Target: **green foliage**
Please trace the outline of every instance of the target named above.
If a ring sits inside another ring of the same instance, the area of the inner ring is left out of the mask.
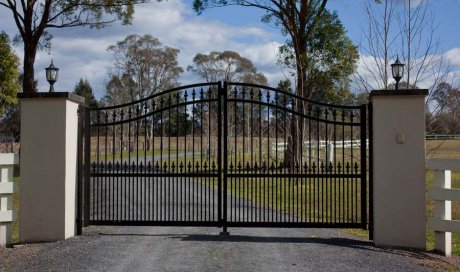
[[[350,77],[356,68],[356,63],[359,58],[359,54],[357,48],[346,35],[346,31],[338,17],[336,12],[331,13],[325,10],[312,33],[311,38],[307,43],[307,49],[306,54],[310,57],[302,59],[305,62],[307,82],[305,84],[310,91],[312,100],[321,102],[341,104],[351,99],[351,94],[349,91],[350,81]],[[297,65],[297,60],[292,42],[288,42],[287,44],[280,47],[279,56],[279,63],[291,68],[295,76]]]
[[[19,60],[13,51],[10,45],[8,36],[3,31],[0,35],[0,115],[4,114],[4,113],[8,106],[18,103],[16,98],[17,94],[20,90],[19,77]]]
[[[107,26],[116,21],[120,21],[124,24],[130,24],[134,13],[134,4],[149,2],[149,0],[74,0],[70,1],[64,0],[58,0],[36,1],[37,0],[15,1],[0,1],[0,7],[3,7],[10,11],[19,33],[14,40],[17,42],[23,42],[24,46],[24,58],[23,72],[24,76],[22,85],[24,92],[34,92],[34,66],[36,55],[38,49],[50,49],[52,36],[47,30],[51,28],[65,28],[81,26],[85,26],[99,29]]]
[[[128,36],[123,40],[118,42],[114,45],[108,46],[108,51],[113,53],[114,59],[112,68],[108,75],[110,79],[106,86],[107,90],[107,94],[105,98],[106,103],[113,105],[132,101],[150,96],[160,91],[172,88],[178,85],[178,79],[183,70],[179,65],[177,58],[180,51],[177,49],[165,46],[156,38],[149,35],[142,36],[133,34]]]
[[[243,57],[236,52],[232,51],[217,52],[213,51],[208,54],[197,54],[193,60],[193,65],[188,66],[187,70],[192,72],[199,76],[207,82],[216,82],[221,80],[267,85],[267,79],[262,73],[258,73],[257,69],[249,59]]]
[[[94,96],[92,88],[90,84],[87,79],[83,80],[81,77],[79,81],[75,86],[74,91],[73,93],[81,96],[86,98],[85,99],[86,105],[90,107],[91,108],[96,108],[100,105],[99,104],[97,100]]]
[[[13,17],[19,16],[25,19],[31,15],[34,19],[34,23],[30,29],[26,28],[28,21],[24,20],[17,21],[19,33],[17,37],[15,37],[15,41],[22,42],[29,34],[28,32],[34,36],[39,38],[39,49],[49,49],[51,45],[51,39],[54,37],[45,29],[54,28],[63,28],[79,26],[86,26],[99,29],[108,26],[115,21],[119,21],[124,25],[131,24],[134,12],[134,5],[142,3],[149,2],[148,0],[75,0],[71,1],[65,0],[37,1],[28,0],[17,3],[14,1],[0,4],[13,12]]]
[[[290,1],[274,0],[268,1],[246,0],[194,0],[193,5],[194,10],[199,14],[205,10],[211,8],[235,5],[258,8],[266,12],[262,18],[262,22],[271,23],[281,30],[282,34],[288,36],[287,44],[280,48],[280,63],[293,68],[292,75],[296,77],[295,93],[308,99],[323,100],[334,102],[350,99],[348,77],[355,69],[355,64],[359,56],[357,48],[351,42],[346,35],[346,31],[338,18],[337,14],[328,12],[326,8],[327,0],[302,0]]]
[[[136,100],[134,96],[134,89],[135,87],[133,82],[128,75],[124,75],[120,77],[113,75],[110,79],[106,86],[106,93],[103,98],[102,102],[105,106],[112,105],[118,105],[134,101]]]

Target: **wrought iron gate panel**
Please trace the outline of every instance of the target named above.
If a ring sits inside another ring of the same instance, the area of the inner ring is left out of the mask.
[[[87,147],[90,151],[90,176],[87,182],[86,206],[89,224],[118,225],[218,225],[220,213],[220,197],[213,188],[219,176],[218,167],[221,163],[218,154],[220,144],[217,140],[217,127],[219,102],[218,98],[219,88],[218,82],[186,86],[159,93],[131,103],[94,109],[90,110],[90,142]]]
[[[319,103],[307,100],[285,91],[257,85],[236,83],[228,83],[225,106],[227,107],[226,137],[228,162],[224,167],[225,175],[224,181],[228,191],[228,200],[224,201],[228,211],[225,218],[227,226],[332,227],[366,227],[367,222],[366,155],[366,106],[342,106]]]
[[[258,85],[218,82],[185,86],[166,91],[129,103],[80,111],[81,123],[85,133],[83,169],[79,174],[83,181],[83,214],[85,225],[176,225],[201,226],[318,227],[367,227],[366,106],[337,106],[309,101],[288,92]]]

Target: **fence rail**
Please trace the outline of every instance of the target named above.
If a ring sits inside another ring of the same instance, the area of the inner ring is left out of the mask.
[[[429,159],[427,165],[428,169],[435,170],[435,176],[434,187],[428,190],[428,197],[435,201],[434,212],[434,217],[428,220],[428,226],[435,231],[435,250],[440,252],[447,256],[451,256],[451,232],[455,232],[460,233],[460,220],[452,220],[451,205],[451,201],[460,201],[460,190],[451,188],[451,171],[458,172],[460,171],[460,160],[446,159]]]
[[[449,135],[427,135],[425,136],[426,140],[456,140],[460,140],[460,135],[456,134],[453,134]]]
[[[13,209],[13,195],[17,190],[17,184],[13,181],[13,177],[14,165],[18,164],[18,154],[9,153],[7,154],[0,154],[0,222],[0,246],[8,246],[11,244],[12,228],[12,222],[16,220],[16,213]]]
[[[352,140],[334,141],[328,140],[330,141],[323,140],[319,140],[321,141],[304,141],[303,144],[304,147],[308,147],[310,146],[315,148],[319,147],[320,148],[325,148],[329,146],[331,146],[339,149],[344,148],[359,148],[362,141],[358,140]],[[280,150],[284,151],[284,150],[287,145],[288,144],[284,142],[280,142],[278,143],[273,145],[272,149],[275,150]],[[369,139],[366,139],[366,144],[368,147],[369,143]]]

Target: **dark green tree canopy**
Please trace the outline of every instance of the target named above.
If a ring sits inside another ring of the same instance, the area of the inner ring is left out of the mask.
[[[330,103],[343,103],[352,97],[349,91],[350,81],[350,77],[356,69],[356,64],[359,58],[359,53],[357,47],[351,41],[346,34],[346,30],[339,19],[337,13],[325,10],[312,34],[307,44],[307,53],[309,57],[306,61],[306,65],[305,78],[308,80],[304,83],[311,93],[311,99],[315,101]],[[280,47],[279,56],[279,63],[288,67],[295,73],[296,69],[296,59],[293,44],[290,42]]]
[[[9,37],[6,33],[2,32],[0,35],[0,116],[4,113],[7,107],[17,102],[16,98],[17,92],[19,92],[21,87],[19,81],[20,76],[18,66],[19,68],[19,60],[13,51],[10,45]]]
[[[79,81],[75,86],[74,91],[73,93],[83,97],[85,97],[85,101],[87,106],[91,108],[96,108],[100,105],[99,104],[93,93],[93,90],[90,84],[87,79],[83,80],[81,77]]]

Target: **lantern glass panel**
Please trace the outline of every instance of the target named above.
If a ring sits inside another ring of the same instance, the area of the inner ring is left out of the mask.
[[[397,69],[395,65],[391,65],[392,71],[392,75],[394,79],[397,75]]]
[[[404,65],[401,64],[397,66],[398,68],[398,77],[402,77],[404,73]]]
[[[46,69],[46,78],[48,81],[52,80],[51,77],[51,73],[50,69]]]
[[[58,70],[52,69],[50,72],[50,76],[51,80],[52,80],[56,81],[58,76],[57,71]]]

